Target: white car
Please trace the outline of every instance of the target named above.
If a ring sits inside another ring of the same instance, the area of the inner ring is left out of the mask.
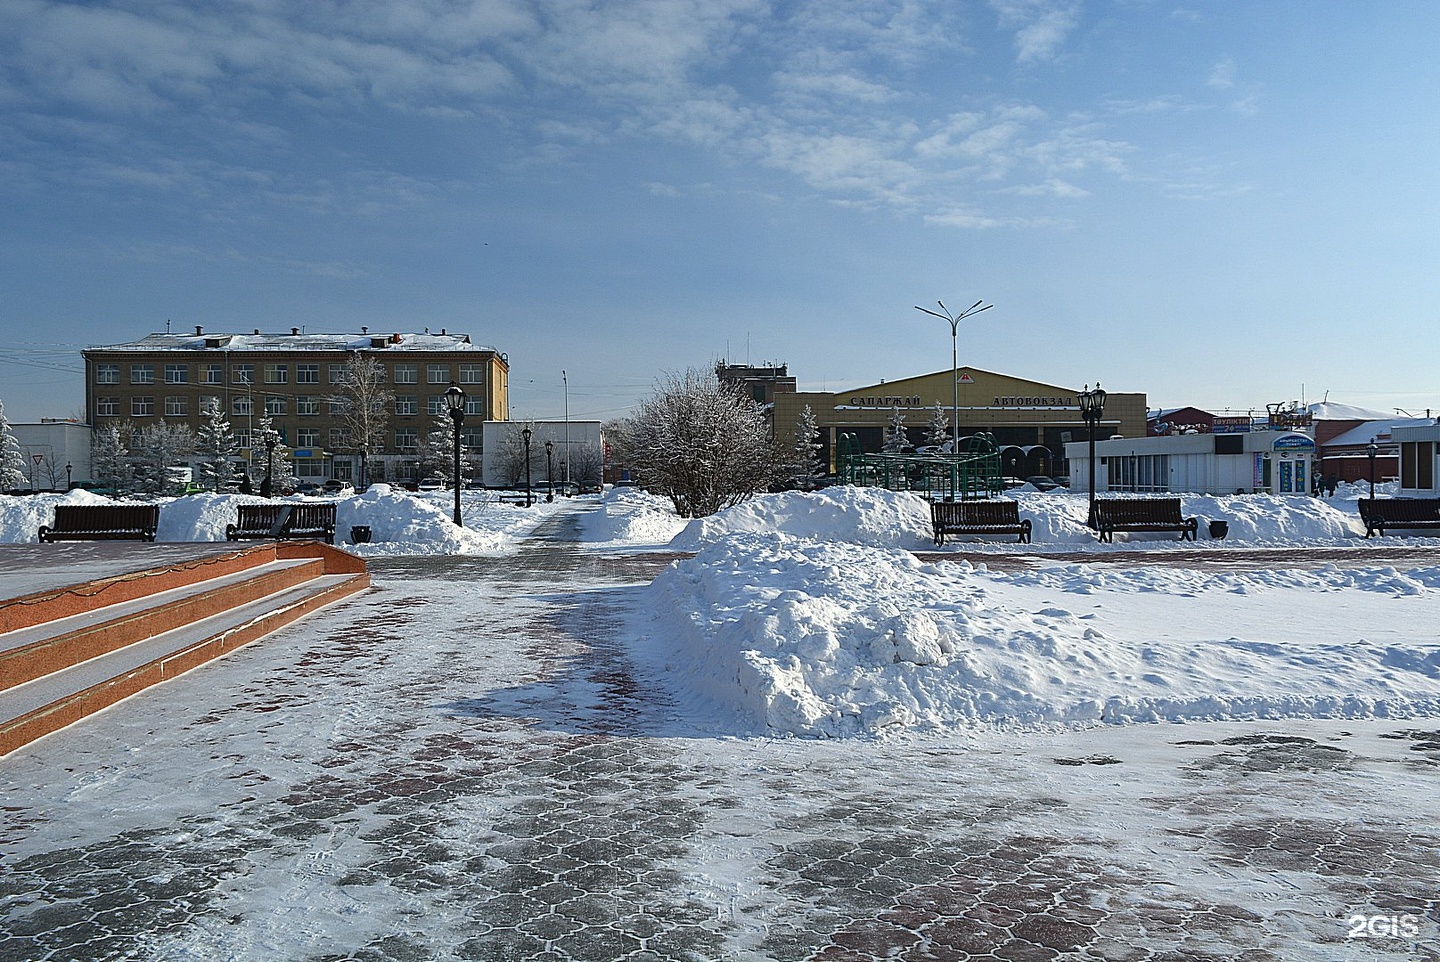
[[[446,486],[442,480],[433,478],[420,481],[417,486],[417,490],[421,492],[439,491],[444,490]]]

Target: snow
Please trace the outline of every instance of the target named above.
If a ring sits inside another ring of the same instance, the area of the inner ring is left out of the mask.
[[[1396,546],[1438,546],[1423,536],[1364,540],[1355,505],[1369,487],[1342,485],[1334,498],[1184,495],[1183,511],[1201,518],[1201,543],[1181,543],[1172,535],[1118,535],[1114,545],[1100,545],[1085,524],[1085,495],[1016,489],[1022,515],[1034,521],[1034,546],[975,539],[937,549],[931,538],[927,503],[916,494],[840,486],[818,492],[763,495],[707,519],[677,519],[667,500],[630,487],[567,503],[594,507],[581,515],[582,538],[593,549],[684,553],[636,596],[629,638],[637,659],[654,669],[656,680],[733,730],[782,737],[870,737],[897,732],[1288,718],[1393,718],[1440,712],[1440,649],[1433,626],[1440,620],[1440,565],[1388,561]],[[453,525],[451,492],[414,495],[377,484],[363,494],[337,499],[341,540],[353,525],[370,525],[373,543],[343,547],[366,556],[505,554],[563,504],[512,507],[481,491],[463,493],[464,528]],[[196,495],[163,502],[159,541],[218,541],[242,495]],[[0,541],[31,541],[54,503],[99,503],[105,498],[78,491],[0,500]],[[1207,520],[1228,520],[1228,538],[1206,540]]]

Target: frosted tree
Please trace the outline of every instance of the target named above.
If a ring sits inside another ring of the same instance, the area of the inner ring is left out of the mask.
[[[796,423],[795,440],[792,457],[796,477],[807,479],[816,477],[823,473],[823,467],[819,455],[822,445],[820,441],[820,431],[817,420],[810,406],[806,404],[803,409]]]
[[[569,461],[570,480],[581,485],[597,485],[601,483],[604,457],[600,445],[590,442],[572,445]],[[557,473],[564,474],[557,469]]]
[[[902,454],[913,446],[907,438],[904,422],[905,414],[897,407],[893,407],[889,422],[885,429],[882,447],[882,452],[888,454]]]
[[[454,489],[454,461],[456,426],[454,419],[447,414],[436,418],[431,431],[417,444],[417,455],[419,460],[418,477],[422,479],[433,477],[439,478],[445,487]],[[462,482],[469,479],[473,469],[462,435],[460,470]]]
[[[3,412],[3,403],[0,403],[0,492],[18,489],[27,484],[25,457],[18,440]]]
[[[176,478],[172,468],[185,466],[194,451],[195,441],[193,432],[185,425],[159,421],[144,428],[132,430],[130,441],[135,490],[142,494],[163,495],[179,493],[184,485]]]
[[[948,444],[953,440],[950,428],[950,420],[948,414],[937,401],[932,410],[930,419],[927,425],[926,436],[926,445],[940,446]]]
[[[102,486],[119,493],[128,492],[133,484],[134,474],[128,446],[129,426],[118,422],[112,422],[97,429],[93,434],[91,446],[91,472],[94,479]]]
[[[669,374],[652,396],[642,401],[636,414],[620,424],[618,440],[626,458],[648,490],[669,498],[681,518],[703,517],[739,503],[764,490],[781,477],[785,456],[777,452],[764,411],[749,397],[723,384],[713,375],[691,369],[682,375]]]
[[[200,476],[202,485],[218,493],[234,490],[238,484],[236,469],[239,448],[232,426],[220,405],[212,404],[206,414],[206,418],[197,433],[196,453],[200,460]]]
[[[279,431],[274,428],[272,415],[264,412],[257,421],[252,441],[252,485],[262,485],[268,468],[271,479],[269,496],[292,490],[296,484],[289,448],[284,442]],[[267,438],[276,442],[272,455],[266,447]],[[264,452],[263,458],[256,452]],[[261,488],[262,495],[268,493]]]
[[[387,413],[394,401],[394,394],[384,387],[384,368],[377,359],[354,351],[347,362],[343,378],[329,401],[337,407],[337,426],[343,429],[350,448],[358,452],[361,458],[360,486],[364,487],[368,482],[366,465],[371,454],[384,449],[388,417]]]

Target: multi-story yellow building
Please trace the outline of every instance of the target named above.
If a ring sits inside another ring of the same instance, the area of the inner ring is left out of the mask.
[[[365,473],[370,481],[407,480],[414,475],[417,446],[448,414],[443,394],[453,382],[467,392],[462,442],[478,456],[482,443],[482,421],[508,419],[508,360],[492,347],[473,344],[467,334],[421,333],[304,334],[296,327],[286,334],[207,333],[199,326],[189,334],[152,334],[136,342],[85,349],[87,415],[96,429],[122,420],[141,427],[163,421],[199,429],[213,405],[225,412],[240,442],[242,458],[263,463],[266,453],[255,426],[266,413],[292,454],[296,476],[304,480],[358,478],[359,458],[339,421],[337,392],[351,358],[362,356],[379,361],[386,389],[395,396],[388,417],[384,450],[370,454]]]

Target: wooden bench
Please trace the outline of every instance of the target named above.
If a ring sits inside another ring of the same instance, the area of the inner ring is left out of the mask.
[[[932,502],[932,525],[936,545],[943,545],[946,536],[1011,534],[1018,535],[1018,543],[1030,543],[1032,522],[1019,517],[1018,502],[1011,500],[961,500],[961,501]]]
[[[272,503],[268,504],[239,504],[237,523],[226,526],[226,539],[230,541],[260,539],[319,539],[334,545],[336,505],[332,503]]]
[[[1420,529],[1427,528],[1440,528],[1440,498],[1389,498],[1385,499],[1363,498],[1358,501],[1360,516],[1366,527],[1366,538],[1378,532],[1382,537],[1388,528]]]
[[[1182,540],[1195,540],[1199,522],[1195,517],[1183,518],[1181,514],[1181,500],[1177,498],[1126,498],[1122,499],[1100,499],[1095,502],[1095,524],[1101,542],[1113,542],[1113,534],[1118,531],[1142,532],[1161,531],[1178,531]]]
[[[55,505],[54,524],[39,527],[39,539],[42,543],[63,540],[133,540],[154,541],[158,524],[159,505],[117,504],[113,505]]]

